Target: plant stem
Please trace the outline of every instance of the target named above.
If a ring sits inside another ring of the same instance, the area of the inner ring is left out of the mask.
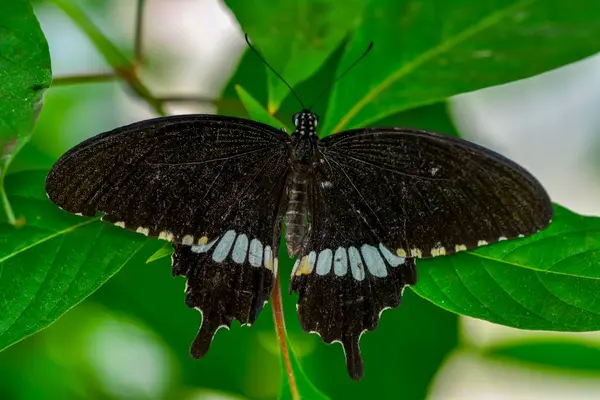
[[[145,0],[138,0],[136,8],[135,27],[134,50],[134,67],[138,67],[144,62],[143,55],[143,28],[144,20],[143,16],[145,5]]]
[[[0,179],[0,202],[2,202],[4,206],[4,210],[7,217],[8,223],[14,226],[16,223],[16,219],[10,203],[5,191],[4,186],[3,179]]]
[[[286,332],[282,299],[281,292],[279,274],[277,274],[271,298],[272,298],[272,308],[276,334],[279,341],[282,356],[287,374],[287,377],[289,382],[292,399],[299,400],[300,398],[291,361],[286,338]]]
[[[52,86],[67,85],[84,83],[101,82],[112,80],[117,78],[118,76],[114,71],[110,71],[108,72],[103,72],[91,74],[79,75],[64,76],[54,77],[52,82]]]

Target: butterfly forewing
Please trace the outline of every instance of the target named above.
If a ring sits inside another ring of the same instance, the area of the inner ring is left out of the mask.
[[[335,171],[332,189],[346,198],[348,205],[369,227],[376,238],[401,256],[426,257],[449,254],[506,239],[534,233],[545,227],[552,218],[552,206],[547,194],[537,180],[517,164],[485,148],[463,140],[428,132],[397,128],[375,128],[347,132],[325,138],[318,145],[322,161]]]
[[[80,144],[61,157],[47,177],[46,188],[49,198],[66,211],[91,216],[99,212],[105,213],[104,219],[134,231],[184,244],[195,244],[206,239],[210,240],[219,235],[227,224],[252,224],[263,213],[264,201],[260,197],[271,194],[285,172],[287,135],[269,126],[236,118],[213,116],[178,116],[145,121],[96,136]]]

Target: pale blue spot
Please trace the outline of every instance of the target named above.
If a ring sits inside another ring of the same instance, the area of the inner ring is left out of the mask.
[[[353,276],[356,280],[360,281],[364,280],[365,276],[364,266],[359,252],[355,247],[349,247],[348,254],[350,263],[351,271]]]
[[[361,252],[364,259],[366,265],[369,271],[372,275],[380,278],[384,278],[388,275],[385,263],[379,252],[376,247],[366,244],[361,247]]]
[[[263,249],[261,242],[257,239],[253,239],[250,243],[249,254],[249,263],[254,267],[260,267],[262,263]]]
[[[343,276],[347,274],[348,263],[346,251],[344,247],[339,247],[336,251],[334,257],[334,271],[335,275],[339,276]]]
[[[308,256],[308,260],[309,268],[308,268],[311,273],[314,268],[317,256],[315,251],[311,251]]]
[[[316,273],[319,275],[325,275],[329,273],[331,269],[332,265],[333,254],[331,249],[325,249],[320,252],[318,257],[317,264]]]
[[[381,252],[385,258],[392,267],[396,267],[399,265],[404,264],[405,260],[405,258],[404,257],[400,257],[390,252],[390,250],[381,243],[380,242],[379,247],[379,248]]]
[[[212,257],[214,261],[219,263],[225,260],[229,253],[234,242],[236,235],[235,231],[231,230],[225,233],[222,238],[213,252]]]
[[[248,240],[247,235],[243,234],[238,236],[233,249],[232,253],[232,257],[233,261],[239,264],[243,264],[245,260],[248,249]]]

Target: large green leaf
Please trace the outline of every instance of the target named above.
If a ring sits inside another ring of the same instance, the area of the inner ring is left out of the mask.
[[[36,119],[41,109],[43,92],[51,85],[51,65],[48,45],[30,4],[28,0],[12,0],[1,3],[0,12],[0,203],[4,203],[4,208],[10,222],[15,223],[14,214],[8,202],[4,191],[3,182],[8,167],[13,157],[29,138]]]
[[[345,79],[336,86],[332,95],[326,122],[323,128],[325,132],[338,131],[366,125],[398,111],[439,101],[453,95],[521,79],[576,61],[600,51],[600,2],[593,0],[582,0],[567,2],[560,0],[498,0],[484,1],[462,0],[384,0],[370,3],[365,12],[364,22],[357,31],[340,65],[341,68],[356,59],[372,40],[375,44],[371,54]]]
[[[331,52],[339,45],[346,35],[358,25],[362,14],[362,10],[367,2],[363,0],[312,0],[266,1],[226,0],[227,4],[235,14],[244,31],[248,33],[252,41],[266,59],[282,76],[289,84],[293,86],[309,77],[320,67]],[[268,111],[273,114],[290,91],[281,80],[269,71],[268,80]]]
[[[283,128],[289,131],[289,127],[286,126],[275,117],[267,112],[267,110],[261,106],[259,102],[248,92],[240,85],[235,86],[237,92],[240,99],[251,119],[262,123],[270,125],[275,128]]]
[[[469,252],[418,262],[419,281],[413,289],[421,296],[450,311],[517,328],[565,331],[583,331],[600,330],[600,218],[581,216],[555,205],[555,218],[548,228],[533,236],[499,243]]]
[[[406,111],[400,112],[376,122],[375,126],[387,127],[396,126],[437,132],[450,136],[460,137],[449,114],[447,101],[420,107]]]
[[[119,270],[128,259],[139,250],[147,239],[96,220],[72,216],[60,210],[48,201],[43,191],[44,174],[37,172],[10,174],[7,178],[7,192],[17,212],[25,218],[24,227],[16,228],[5,222],[0,222],[0,316],[0,350],[5,348],[46,327],[94,291]]]
[[[505,343],[483,350],[486,356],[535,367],[543,367],[562,370],[572,373],[576,371],[580,372],[600,374],[600,347],[596,344],[575,341],[574,338],[561,340],[548,338],[549,339],[527,340],[521,341],[514,343]]]

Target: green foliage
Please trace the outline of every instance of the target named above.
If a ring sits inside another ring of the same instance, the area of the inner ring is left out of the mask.
[[[600,346],[589,343],[583,343],[572,340],[561,341],[557,339],[544,339],[540,340],[531,340],[513,343],[506,343],[494,346],[486,350],[484,354],[489,357],[505,360],[523,365],[532,365],[546,368],[571,372],[583,372],[596,375],[600,374]]]
[[[308,78],[316,72],[328,56],[360,21],[363,9],[367,1],[361,0],[332,1],[328,0],[297,0],[257,3],[244,0],[226,0],[227,4],[235,14],[243,28],[268,62],[293,86]],[[269,96],[268,107],[269,113],[275,113],[284,99],[290,91],[282,81],[270,72],[267,79]]]
[[[4,206],[4,211],[10,223],[15,224],[15,217],[4,191],[3,182],[8,168],[13,158],[28,140],[34,125],[35,120],[40,112],[43,92],[50,86],[51,76],[50,56],[47,43],[30,5],[27,0],[15,0],[3,4],[0,14],[0,201]]]
[[[127,67],[130,63],[129,59],[125,56],[121,50],[104,35],[75,3],[68,0],[47,0],[59,7],[65,14],[71,18],[86,35],[105,59],[108,65],[116,69],[121,69]]]
[[[445,100],[450,96],[531,76],[588,56],[600,50],[600,3],[589,0],[573,2],[522,0],[401,1],[353,2],[332,0],[275,2],[226,1],[259,50],[308,104],[374,41],[373,52],[313,108],[321,117],[321,137],[337,130],[367,125],[401,125],[458,135],[448,114]],[[384,313],[378,331],[365,335],[361,343],[366,366],[365,379],[357,385],[348,379],[340,346],[326,346],[316,336],[303,333],[295,314],[295,297],[285,296],[284,307],[297,387],[302,398],[368,398],[375,394],[412,399],[425,399],[433,377],[446,357],[458,346],[458,313],[510,326],[532,329],[579,331],[600,329],[597,295],[599,218],[580,216],[556,205],[556,218],[549,228],[531,237],[505,242],[458,255],[418,261],[419,283],[404,295],[402,308]],[[183,306],[182,279],[170,279],[169,246],[94,220],[69,215],[50,204],[43,192],[44,171],[11,173],[7,178],[6,189],[17,215],[24,217],[21,229],[0,219],[0,350],[44,328],[91,294],[87,303],[99,305],[110,312],[141,321],[170,349],[178,367],[177,384],[187,387],[203,387],[253,398],[275,398],[281,384],[280,398],[289,398],[291,392],[285,369],[280,366],[269,305],[250,330],[234,325],[230,332],[218,334],[206,360],[193,361],[187,353],[200,319],[198,313]],[[48,47],[27,2],[14,0],[0,12],[0,75],[8,78],[0,80],[0,149],[18,138],[19,148],[30,134],[40,94],[50,83]],[[254,53],[247,52],[223,93],[220,114],[246,116],[281,128],[300,107],[281,81],[272,76]],[[598,348],[567,344],[533,342],[489,349],[487,356],[555,367],[595,371],[599,368],[590,358]],[[49,0],[63,10],[90,39],[110,66],[126,79],[134,92],[161,113],[161,105],[133,73],[130,60],[71,1]],[[285,289],[293,261],[281,256],[280,269]],[[28,339],[9,350],[22,349],[24,354],[38,354],[36,344]],[[21,358],[9,352],[5,364],[0,357],[0,372],[10,374],[9,364]],[[29,157],[55,157],[25,148]],[[52,365],[42,354],[38,364]],[[58,132],[63,118],[56,118]]]
[[[133,62],[126,57],[123,52],[106,37],[74,2],[67,0],[46,0],[61,8],[66,15],[70,17],[73,21],[87,36],[95,47],[104,58],[108,65],[112,67],[116,74],[121,76],[128,81],[132,90],[141,97],[145,98],[158,114],[165,115],[162,105],[153,96],[149,90],[136,76],[133,72],[134,67]]]
[[[7,182],[7,191],[17,213],[25,218],[25,226],[17,228],[6,222],[0,222],[0,237],[2,241],[0,254],[0,350],[5,348],[46,327],[93,292],[117,272],[142,245],[145,238],[102,223],[97,219],[84,219],[69,215],[49,203],[43,191],[44,173],[22,173],[9,175]]]
[[[294,373],[294,378],[298,393],[301,399],[324,400],[328,400],[329,398],[319,391],[306,376],[293,351],[293,349],[291,349],[290,359]],[[293,399],[292,393],[292,389],[290,384],[290,380],[286,374],[282,374],[282,381],[280,394],[279,396],[279,400]],[[283,358],[281,358],[282,370],[286,371]],[[289,348],[290,344],[289,338],[285,338]]]
[[[266,109],[262,107],[258,101],[242,87],[238,85],[235,86],[236,91],[250,118],[256,121],[273,126],[278,127],[282,127],[289,131],[289,127],[287,127],[276,118],[272,115],[268,113]]]
[[[600,33],[600,3],[594,0],[567,2],[560,0],[496,0],[488,1],[458,0],[408,1],[384,0],[373,2],[367,8],[361,25],[350,42],[340,65],[347,65],[359,56],[372,40],[375,44],[371,55],[352,72],[352,78],[341,81],[334,89],[326,121],[321,130],[327,133],[364,126],[399,111],[440,101],[450,96],[532,76],[588,56],[600,50],[598,41],[581,39],[598,37]]]
[[[600,218],[580,216],[556,205],[554,219],[548,228],[530,237],[508,241],[451,257],[443,257],[430,260],[422,260],[419,264],[419,282],[414,289],[421,296],[450,311],[518,328],[527,329],[570,331],[600,330],[600,267]]]

